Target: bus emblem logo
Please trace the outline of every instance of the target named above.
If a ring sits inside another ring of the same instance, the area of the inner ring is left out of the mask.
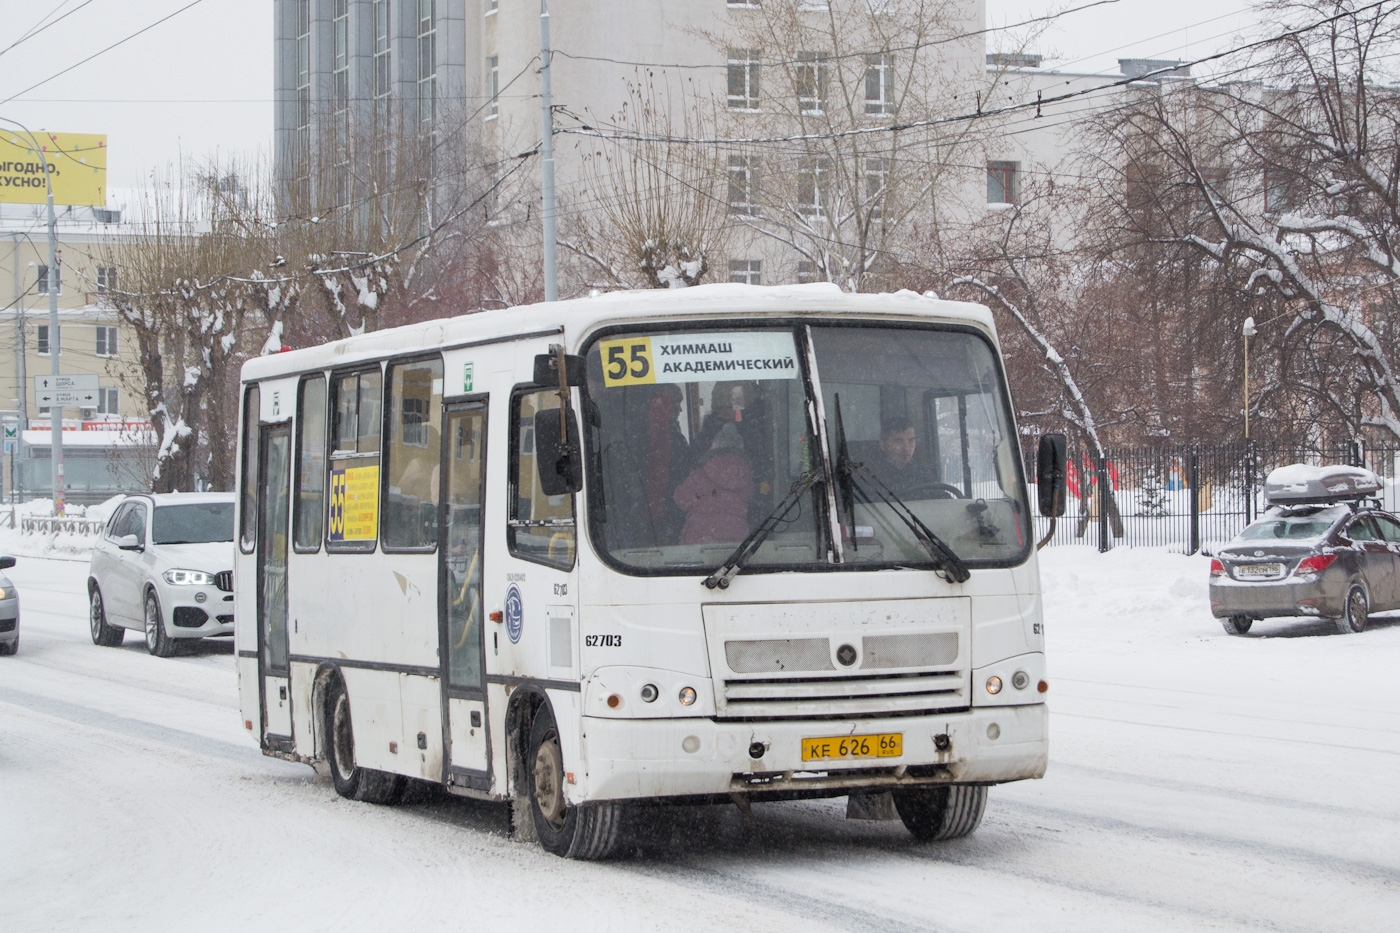
[[[505,620],[508,637],[513,644],[519,643],[523,627],[523,602],[519,589],[514,583],[508,587],[505,600]]]
[[[838,661],[844,666],[850,667],[857,659],[857,651],[851,644],[843,644],[837,649],[836,656]]]

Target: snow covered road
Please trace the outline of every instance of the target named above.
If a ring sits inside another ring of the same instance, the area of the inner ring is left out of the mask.
[[[134,635],[119,649],[98,649],[87,637],[83,562],[23,558],[10,575],[21,591],[23,644],[17,657],[0,659],[0,928],[7,931],[233,929],[399,930],[435,924],[570,929],[985,931],[997,929],[1395,931],[1400,925],[1400,620],[1377,620],[1360,636],[1333,636],[1317,622],[1259,622],[1247,638],[1226,637],[1206,607],[1207,560],[1144,550],[1111,553],[1064,547],[1043,552],[1052,709],[1051,768],[1046,780],[993,788],[986,819],[973,838],[950,844],[919,846],[895,823],[846,822],[844,800],[678,811],[650,830],[637,857],[606,864],[566,862],[509,838],[506,808],[451,798],[388,809],[343,800],[308,768],[262,757],[240,725],[231,645],[210,644],[170,660],[151,659]]]

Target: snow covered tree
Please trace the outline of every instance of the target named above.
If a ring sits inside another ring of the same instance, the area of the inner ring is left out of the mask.
[[[1257,344],[1272,347],[1273,360],[1258,352],[1267,376],[1261,393],[1267,414],[1301,432],[1319,424],[1338,441],[1373,428],[1392,441],[1400,437],[1400,379],[1394,354],[1400,279],[1400,99],[1393,65],[1400,47],[1400,8],[1344,0],[1274,0],[1261,8],[1275,38],[1255,47],[1239,65],[1248,79],[1221,84],[1185,84],[1143,95],[1133,104],[1098,119],[1096,166],[1117,195],[1110,199],[1125,242],[1172,244],[1189,249],[1219,269],[1240,294],[1268,308]]]

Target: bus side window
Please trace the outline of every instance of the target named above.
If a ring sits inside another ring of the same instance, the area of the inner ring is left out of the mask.
[[[511,553],[520,558],[564,569],[572,568],[576,545],[576,530],[574,524],[574,503],[572,495],[547,496],[540,487],[533,426],[535,413],[546,410],[556,411],[560,405],[556,389],[521,392],[513,397],[511,407],[511,494],[508,540]]]
[[[301,380],[297,417],[296,477],[294,523],[294,547],[298,552],[313,553],[320,549],[323,532],[325,508],[324,498],[326,475],[326,385],[324,377],[319,375]]]
[[[389,371],[389,428],[385,443],[385,478],[383,511],[383,544],[386,550],[432,551],[436,548],[441,446],[440,440],[443,384],[442,360],[438,358],[391,365]]]
[[[260,401],[259,388],[253,384],[245,392],[243,418],[244,432],[241,470],[240,547],[244,553],[252,553],[256,542],[257,512],[258,505],[257,478]]]
[[[327,550],[372,552],[379,537],[380,454],[382,374],[378,368],[334,375],[331,382],[332,446],[330,453],[330,498]]]

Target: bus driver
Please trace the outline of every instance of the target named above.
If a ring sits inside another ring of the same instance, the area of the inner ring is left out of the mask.
[[[901,495],[910,490],[927,485],[931,479],[924,468],[915,462],[917,439],[913,423],[907,417],[895,417],[882,420],[879,443],[880,455],[869,466],[884,484],[897,494]]]

